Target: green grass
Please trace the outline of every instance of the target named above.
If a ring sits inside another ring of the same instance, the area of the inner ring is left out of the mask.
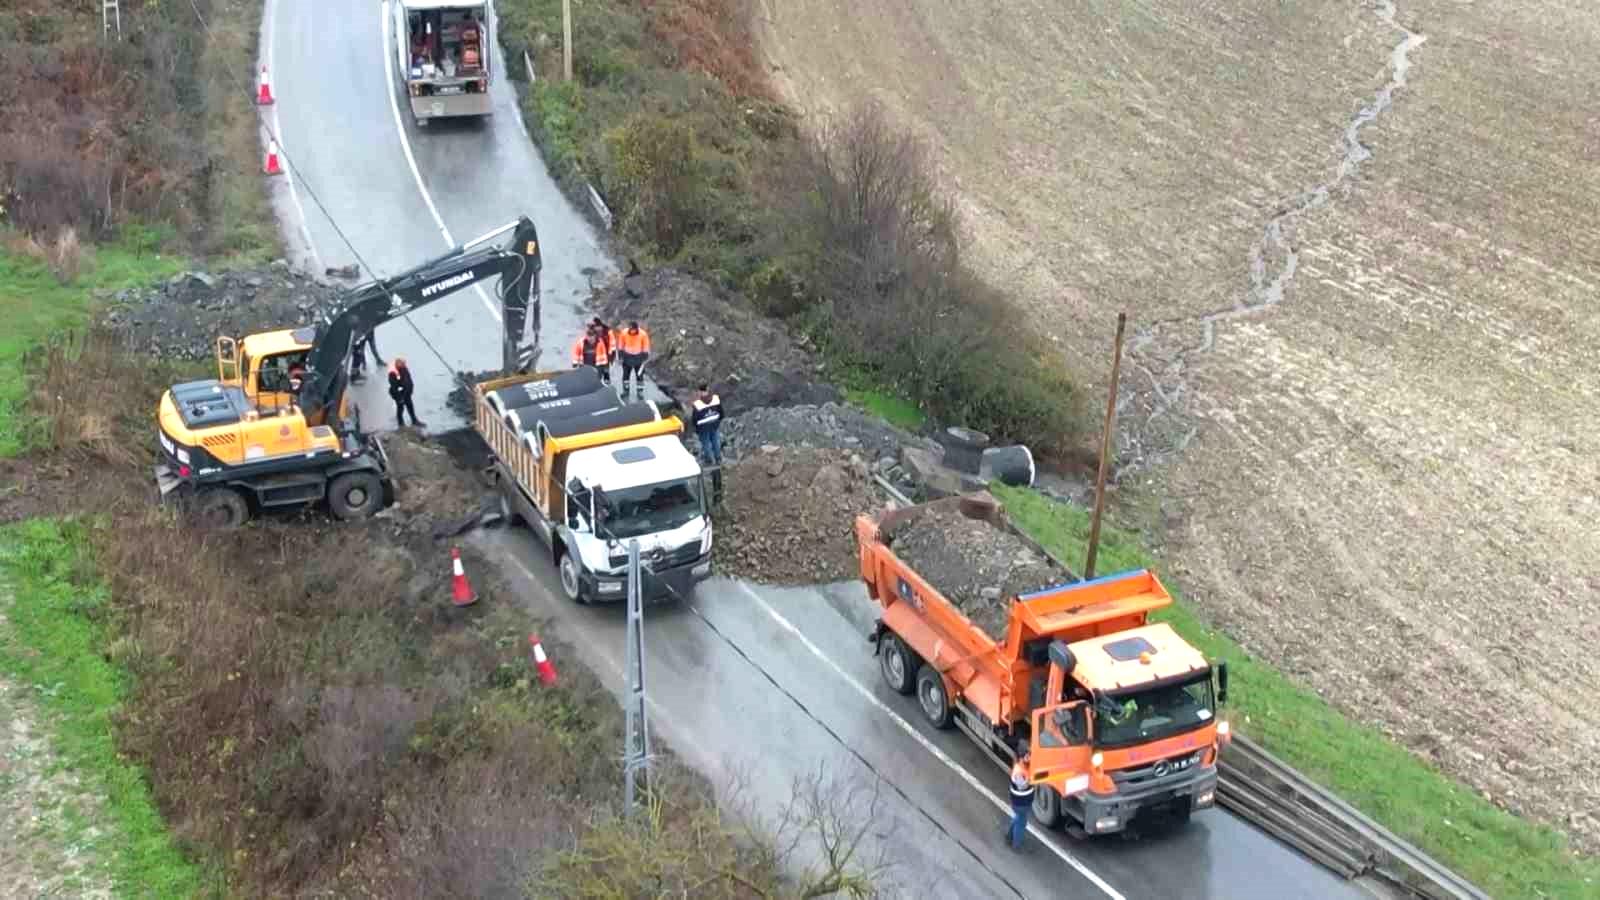
[[[853,404],[897,427],[912,431],[920,430],[927,422],[926,416],[918,406],[908,401],[881,391],[851,388],[845,391],[847,399]]]
[[[1180,600],[1158,616],[1209,656],[1229,662],[1231,719],[1236,727],[1397,834],[1419,846],[1497,898],[1597,896],[1600,891],[1600,861],[1577,858],[1561,834],[1502,811],[1375,730],[1346,718],[1313,692],[1294,683],[1210,627]],[[1014,523],[1077,570],[1083,567],[1089,529],[1088,511],[1053,501],[1033,491],[996,485],[991,488],[1005,503]],[[1103,527],[1095,571],[1101,575],[1138,567],[1159,571],[1160,565],[1143,549],[1135,535]],[[1164,579],[1167,588],[1177,597],[1176,585]]]
[[[120,757],[113,735],[113,719],[127,696],[129,676],[106,660],[108,592],[90,573],[87,530],[80,524],[35,520],[0,529],[0,576],[9,592],[0,596],[8,623],[6,641],[0,644],[0,670],[35,689],[39,704],[52,720],[52,733],[62,757],[88,786],[104,797],[111,835],[100,844],[110,859],[103,860],[120,896],[180,897],[197,895],[206,885],[202,873],[177,847],[154,804],[142,769]]]
[[[22,360],[27,350],[54,334],[84,322],[95,291],[113,291],[150,282],[173,274],[184,268],[182,259],[158,254],[130,240],[129,245],[106,245],[93,253],[92,261],[72,284],[63,285],[44,263],[0,249],[0,457],[13,456],[29,448],[39,429],[32,427],[23,409],[28,389]]]

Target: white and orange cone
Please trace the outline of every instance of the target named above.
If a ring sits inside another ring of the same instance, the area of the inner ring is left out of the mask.
[[[538,674],[542,683],[548,686],[554,686],[557,681],[557,671],[545,653],[539,638],[535,635],[530,635],[529,640]]]
[[[265,175],[279,175],[283,174],[283,170],[280,164],[279,158],[278,149],[275,139],[270,139],[263,169]]]
[[[267,67],[263,64],[260,76],[258,94],[256,101],[257,105],[273,105],[275,102],[272,92]]]
[[[477,599],[465,574],[463,565],[458,548],[452,548],[452,566],[453,572],[452,601],[455,607],[463,607],[475,603]]]

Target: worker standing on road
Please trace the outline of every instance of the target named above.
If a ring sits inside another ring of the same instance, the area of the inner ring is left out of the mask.
[[[584,334],[575,342],[572,353],[573,367],[590,366],[596,369],[603,381],[609,383],[609,359],[607,345],[600,337],[595,326],[591,323]]]
[[[620,348],[622,363],[621,385],[623,396],[627,397],[629,393],[630,374],[641,397],[644,386],[642,370],[649,357],[651,347],[648,332],[640,327],[639,322],[631,320],[627,329],[614,333]]]
[[[409,412],[414,427],[422,427],[426,424],[418,418],[413,404],[414,380],[404,359],[398,356],[388,370],[388,393],[395,402],[398,427],[405,427],[405,415]]]
[[[618,354],[615,332],[603,322],[601,318],[597,316],[592,319],[591,325],[600,341],[605,346],[606,361],[601,364],[600,372],[603,383],[611,384],[611,365],[616,359]]]
[[[374,361],[381,366],[385,364],[375,347],[375,332],[370,332],[355,342],[352,348],[351,367],[351,381],[357,383],[365,381],[366,359],[366,351],[370,348]]]
[[[1035,789],[1028,776],[1029,751],[1023,748],[1011,770],[1010,793],[1012,817],[1006,832],[1013,850],[1021,851],[1027,824],[1027,816],[1033,801]]]

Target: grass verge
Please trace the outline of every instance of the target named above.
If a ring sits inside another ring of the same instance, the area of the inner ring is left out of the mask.
[[[1600,861],[1578,859],[1561,834],[1503,811],[1369,727],[1351,721],[1315,693],[1296,684],[1209,626],[1180,599],[1157,616],[1212,658],[1227,659],[1230,669],[1230,698],[1235,726],[1314,780],[1332,790],[1377,821],[1500,899],[1594,896],[1600,881]],[[1081,568],[1087,547],[1090,514],[1086,510],[1046,498],[1036,492],[997,485],[991,487],[1018,526],[1075,568]],[[1142,548],[1136,535],[1103,526],[1096,568],[1101,574],[1136,568],[1162,569],[1155,559]],[[1176,598],[1176,585],[1164,579]]]
[[[28,388],[22,361],[27,350],[54,334],[83,323],[96,291],[113,291],[150,282],[174,274],[182,268],[182,259],[155,253],[146,242],[130,239],[89,252],[76,282],[63,284],[45,261],[11,250],[0,250],[0,457],[13,456],[37,443],[45,428],[23,412]]]
[[[77,524],[36,520],[0,529],[0,576],[9,590],[2,596],[10,641],[0,643],[0,668],[35,689],[37,701],[53,720],[52,733],[64,760],[103,798],[110,821],[94,823],[102,832],[91,844],[92,852],[103,853],[119,896],[181,897],[197,895],[207,883],[201,870],[183,854],[168,831],[154,803],[142,768],[119,755],[111,724],[128,696],[128,673],[106,659],[109,606],[107,588],[90,574],[87,529]]]
[[[901,398],[879,390],[850,388],[845,391],[846,398],[853,404],[895,426],[911,431],[918,431],[926,425],[927,417],[918,406]]]

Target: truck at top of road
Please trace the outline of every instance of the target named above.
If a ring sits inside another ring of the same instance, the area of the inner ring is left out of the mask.
[[[474,427],[492,452],[491,470],[507,518],[523,520],[549,550],[566,597],[578,603],[625,601],[629,543],[638,540],[642,573],[641,588],[645,603],[682,599],[711,572],[712,531],[702,468],[681,442],[682,422],[647,402],[624,403],[591,367],[568,371],[519,375],[488,380],[475,385]]]
[[[398,74],[416,122],[421,125],[434,118],[491,115],[492,107],[489,91],[494,72],[488,3],[467,0],[392,0],[394,50],[399,60]]]
[[[1166,624],[1151,624],[1148,615],[1172,602],[1156,575],[1141,569],[1081,582],[1070,580],[1004,599],[1010,608],[998,633],[987,633],[893,550],[897,538],[928,518],[958,514],[976,525],[998,529],[1043,557],[1049,554],[1011,526],[1000,503],[986,491],[857,517],[855,526],[863,581],[883,612],[870,636],[886,683],[900,694],[916,694],[922,713],[938,729],[956,725],[1002,767],[1010,768],[1023,748],[1029,749],[1035,816],[1045,827],[1069,827],[1075,835],[1122,832],[1137,816],[1187,821],[1192,811],[1214,805],[1218,754],[1228,740],[1229,728],[1216,714],[1227,693],[1226,663],[1213,665]]]

